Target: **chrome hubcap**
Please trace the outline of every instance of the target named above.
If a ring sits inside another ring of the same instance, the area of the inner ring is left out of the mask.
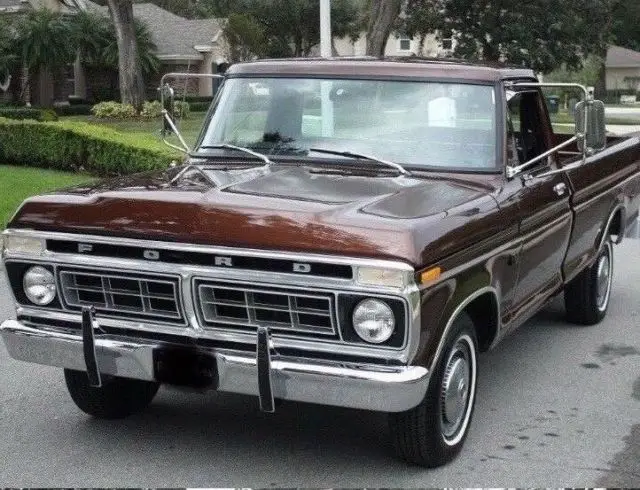
[[[612,279],[611,270],[610,245],[607,245],[606,252],[599,259],[597,264],[596,291],[597,296],[596,300],[598,309],[603,312],[606,309],[610,293],[611,279]]]
[[[469,403],[469,398],[471,379],[471,369],[469,359],[469,353],[464,344],[458,344],[453,350],[446,367],[443,381],[441,397],[442,417],[442,421],[443,433],[446,438],[451,438],[458,432],[465,417]]]

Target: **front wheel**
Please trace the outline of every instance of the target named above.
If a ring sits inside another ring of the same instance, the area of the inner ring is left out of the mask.
[[[600,322],[606,315],[608,309],[611,291],[613,272],[613,247],[611,241],[607,240],[593,265],[582,272],[566,286],[564,295],[566,315],[569,322],[584,325],[594,325]]]
[[[446,464],[456,457],[462,448],[467,435],[475,403],[477,372],[477,341],[474,326],[469,316],[463,312],[456,320],[445,340],[443,350],[432,375],[426,395],[422,402],[415,408],[405,412],[390,414],[389,420],[391,436],[397,453],[400,457],[408,462],[426,467],[436,467]]]
[[[149,405],[155,396],[159,388],[159,383],[113,377],[105,377],[102,387],[98,388],[90,386],[86,372],[76,371],[65,369],[64,374],[68,390],[73,401],[82,411],[97,418],[106,419],[120,419],[141,411]]]

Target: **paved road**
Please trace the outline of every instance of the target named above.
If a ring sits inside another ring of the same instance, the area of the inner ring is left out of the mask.
[[[2,346],[0,352],[0,486],[27,487],[66,487],[295,486],[314,487],[375,486],[379,487],[490,486],[640,486],[640,300],[640,241],[629,241],[617,249],[617,272],[609,316],[601,325],[587,329],[563,323],[561,302],[556,302],[493,351],[481,358],[479,396],[473,424],[464,452],[453,464],[433,472],[399,463],[390,451],[384,415],[287,402],[274,416],[258,412],[256,399],[212,393],[204,396],[163,390],[147,412],[120,422],[93,421],[79,412],[68,398],[59,370],[11,361]],[[0,303],[5,316],[9,305]]]

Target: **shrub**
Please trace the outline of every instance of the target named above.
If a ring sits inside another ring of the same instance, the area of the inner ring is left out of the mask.
[[[132,105],[111,101],[106,102],[102,102],[94,106],[91,111],[95,117],[101,119],[105,118],[120,119],[130,119],[136,117],[136,110]]]
[[[142,112],[140,113],[141,117],[148,119],[159,119],[162,115],[162,108],[163,110],[162,104],[158,101],[149,101],[144,103]]]
[[[206,103],[208,107],[212,101],[214,97],[204,96],[188,96],[184,99],[191,104],[196,103]]]
[[[174,105],[174,109],[175,117],[185,119],[189,118],[190,114],[190,103],[183,101],[175,101]]]
[[[58,118],[55,112],[49,109],[42,109],[22,107],[16,108],[6,107],[4,108],[0,108],[0,117],[11,119],[20,120],[50,121],[56,121]]]
[[[180,155],[168,148],[159,149],[133,134],[124,134],[107,127],[71,121],[49,122],[41,123],[27,120],[19,121],[0,118],[0,161],[9,164],[49,168],[74,171],[82,168],[86,171],[98,175],[121,175],[156,169],[166,168],[174,161],[181,159]]]
[[[208,111],[211,104],[211,102],[194,102],[190,104],[190,108],[191,112],[206,112]]]
[[[54,108],[57,115],[61,117],[72,116],[86,116],[91,115],[92,106],[88,104],[72,104],[68,106],[61,106]]]

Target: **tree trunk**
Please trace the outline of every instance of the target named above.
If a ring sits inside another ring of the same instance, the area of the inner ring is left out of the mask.
[[[119,82],[121,103],[132,104],[137,110],[141,109],[144,101],[145,89],[139,57],[134,22],[132,0],[107,0],[111,17],[115,27],[119,54]]]
[[[386,45],[392,30],[395,22],[400,14],[402,5],[402,0],[371,0],[370,15],[367,36],[367,55],[374,56],[384,56]]]

